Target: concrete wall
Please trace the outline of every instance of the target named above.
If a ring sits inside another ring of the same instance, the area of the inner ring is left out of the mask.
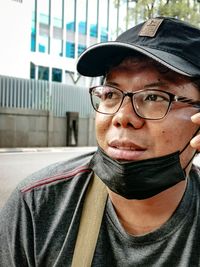
[[[0,148],[17,147],[41,147],[66,146],[67,126],[67,122],[66,118],[62,117],[54,117],[52,113],[47,111],[42,111],[25,109],[9,108],[0,108]],[[94,122],[94,118],[79,118],[78,126],[78,146],[92,146],[96,145],[95,136]]]

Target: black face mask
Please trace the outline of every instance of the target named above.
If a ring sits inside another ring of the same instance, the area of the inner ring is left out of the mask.
[[[146,199],[155,195],[169,188],[186,179],[186,175],[180,164],[180,155],[186,148],[189,144],[189,141],[180,153],[179,151],[163,156],[144,160],[128,162],[129,163],[123,163],[113,159],[106,155],[100,147],[94,155],[91,161],[91,167],[100,179],[107,185],[109,189],[118,194],[128,199]],[[192,160],[194,156],[192,158],[184,169],[186,169],[189,164]],[[193,135],[194,137],[198,131]]]

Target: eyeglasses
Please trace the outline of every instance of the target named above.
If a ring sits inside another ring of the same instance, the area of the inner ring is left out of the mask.
[[[168,113],[173,102],[179,102],[184,103],[193,107],[200,109],[200,101],[195,101],[191,99],[182,96],[178,96],[171,93],[160,90],[154,89],[145,89],[134,92],[123,92],[118,88],[113,86],[107,85],[100,86],[96,86],[89,89],[89,91],[93,108],[98,112],[103,114],[112,115],[116,114],[119,110],[126,96],[130,97],[133,109],[138,116],[145,119],[154,120],[158,120],[164,118]]]

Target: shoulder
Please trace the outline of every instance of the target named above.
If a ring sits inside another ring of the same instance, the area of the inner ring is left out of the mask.
[[[86,187],[89,180],[93,172],[92,171],[89,166],[93,153],[88,153],[72,159],[67,161],[60,162],[50,165],[31,175],[19,183],[17,187],[11,195],[4,207],[7,210],[17,206],[24,206],[26,202],[26,205],[31,209],[35,206],[41,206],[41,204],[46,202],[50,203],[53,198],[58,202],[67,194],[71,194],[78,195],[82,189]]]
[[[24,249],[31,260],[32,258],[32,250],[36,241],[38,247],[50,243],[54,235],[57,241],[59,238],[58,244],[62,244],[66,233],[70,228],[71,222],[78,221],[87,188],[93,173],[90,167],[90,163],[93,153],[80,156],[68,161],[61,162],[51,165],[32,175],[20,183],[11,195],[9,199],[0,212],[0,242],[4,248],[7,248],[5,253],[0,247],[0,262],[2,257],[12,263],[14,255],[19,254],[22,260],[25,256]],[[10,250],[10,243],[12,246]],[[9,255],[4,257],[3,255]],[[18,248],[16,252],[16,247]]]
[[[32,191],[33,190],[39,190],[46,187],[50,187],[59,184],[59,183],[68,182],[72,181],[75,177],[87,174],[91,172],[91,170],[89,166],[93,153],[88,153],[90,154],[85,154],[67,161],[58,162],[50,165],[31,175],[24,180],[19,184],[17,189],[23,193],[27,193]]]
[[[200,179],[200,167],[198,165],[194,165],[194,163],[191,168],[190,175],[191,177],[195,177],[199,179]]]
[[[190,172],[189,177],[193,182],[194,185],[197,189],[198,190],[200,191],[200,167],[196,165],[192,165],[191,171]]]

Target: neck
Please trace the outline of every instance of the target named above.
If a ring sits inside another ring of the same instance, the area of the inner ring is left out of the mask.
[[[124,228],[128,233],[136,236],[139,235],[143,235],[153,231],[157,229],[165,223],[172,215],[179,204],[182,198],[186,188],[186,181],[182,181],[174,186],[160,193],[153,197],[143,200],[132,200],[126,199],[108,189],[108,193],[114,207],[119,220]]]

